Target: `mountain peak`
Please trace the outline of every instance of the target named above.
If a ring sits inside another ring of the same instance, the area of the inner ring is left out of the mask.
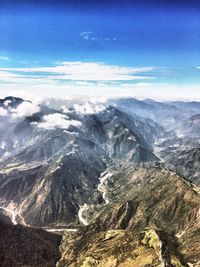
[[[26,101],[22,99],[22,98],[10,96],[8,96],[3,99],[0,99],[0,107],[8,108],[7,107],[15,108],[23,102]]]

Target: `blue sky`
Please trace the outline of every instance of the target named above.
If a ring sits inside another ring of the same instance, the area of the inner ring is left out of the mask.
[[[5,95],[14,92],[24,92],[32,94],[54,95],[58,96],[77,95],[130,95],[141,97],[164,98],[200,98],[200,70],[196,67],[200,67],[200,9],[197,1],[158,1],[47,1],[18,1],[18,4],[8,0],[5,4],[0,3],[0,93]]]

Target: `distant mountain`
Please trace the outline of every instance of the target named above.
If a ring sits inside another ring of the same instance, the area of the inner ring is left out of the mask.
[[[199,127],[200,123],[200,114],[196,114],[198,115],[195,115],[189,118],[187,121],[190,125],[198,125]]]
[[[199,175],[200,175],[200,141],[199,137],[200,135],[200,127],[199,114],[192,116],[185,120],[175,128],[175,135],[171,135],[171,137],[167,134],[156,143],[154,153],[162,160],[163,164],[167,168],[172,170],[178,174],[194,182],[199,185],[200,181]]]
[[[195,114],[197,115],[194,115],[190,117],[184,122],[183,127],[186,132],[187,135],[199,137],[200,133],[200,114]]]
[[[141,266],[198,267],[200,263],[199,245],[200,237],[199,221],[200,165],[200,114],[200,104],[196,102],[159,102],[149,99],[143,101],[132,98],[108,100],[105,104],[67,100],[66,106],[59,107],[59,101],[53,101],[53,107],[44,101],[41,105],[13,97],[0,99],[0,218],[5,236],[0,241],[5,240],[10,231],[14,237],[14,247],[6,253],[6,247],[3,247],[2,263],[10,261],[5,255],[10,255],[11,251],[17,251],[11,259],[11,265],[29,266],[54,266],[59,257],[57,253],[58,239],[41,230],[31,228],[36,227],[62,234],[63,238],[61,247],[62,257],[56,267],[111,266]],[[17,258],[19,233],[26,237],[25,246],[19,247],[22,252]],[[28,253],[32,251],[36,253],[36,262]],[[39,235],[41,239],[41,247],[36,249],[35,242],[40,243]],[[53,252],[46,257],[46,248]],[[62,106],[66,101],[62,100]],[[31,245],[30,251],[28,241]]]
[[[200,102],[194,101],[170,101],[172,102],[168,102],[168,103],[180,108],[183,110],[192,111],[194,115],[195,114],[196,114],[200,113]]]
[[[132,115],[136,114],[142,117],[149,118],[155,121],[159,124],[169,129],[173,129],[175,125],[179,124],[180,122],[185,120],[189,117],[198,113],[200,113],[200,106],[198,102],[192,103],[187,104],[187,102],[159,102],[149,99],[143,100],[139,100],[132,98],[123,98],[125,99],[111,100],[109,104],[113,105],[120,110]]]
[[[163,160],[164,164],[167,168],[172,170],[182,176],[194,182],[199,185],[200,184],[200,180],[199,176],[200,172],[200,164],[199,166],[200,158],[200,154],[199,139],[193,147],[189,141],[188,145],[187,143],[183,144],[178,147],[175,144],[175,148],[173,145],[165,148],[161,148],[160,152],[160,156]]]
[[[114,161],[118,161],[124,164],[127,162],[133,162],[137,163],[141,162],[156,161],[157,157],[153,154],[153,150],[152,146],[154,142],[162,132],[162,127],[151,120],[137,117],[133,117],[114,108],[108,106],[102,111],[96,114],[91,114],[85,115],[79,114],[72,110],[66,114],[61,112],[42,107],[40,107],[40,111],[30,116],[14,119],[12,117],[7,119],[3,134],[1,147],[5,151],[0,162],[0,195],[4,206],[13,201],[20,214],[16,219],[21,222],[20,215],[27,224],[37,226],[46,226],[56,224],[66,225],[72,223],[78,223],[78,213],[81,206],[85,203],[100,203],[103,201],[100,193],[97,189],[100,175]],[[44,118],[52,118],[52,114],[57,119],[63,120],[62,123],[70,123],[67,129],[58,126],[51,128],[48,124],[44,122]],[[74,127],[74,121],[78,125]]]
[[[9,108],[15,108],[23,102],[24,100],[20,98],[16,97],[9,96],[7,97],[3,98],[5,99],[0,99],[0,107],[2,107],[6,109]]]

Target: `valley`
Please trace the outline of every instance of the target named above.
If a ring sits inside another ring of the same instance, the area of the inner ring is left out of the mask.
[[[10,97],[0,100],[0,106],[7,111],[7,116],[1,116],[0,132],[0,212],[3,220],[12,221],[6,227],[14,227],[13,232],[19,228],[45,232],[44,237],[48,239],[48,232],[60,235],[60,261],[58,258],[56,267],[88,267],[141,266],[200,267],[200,194],[200,156],[199,125],[200,103],[194,102],[158,102],[151,100],[139,100],[131,98],[109,100],[104,103],[87,103],[90,107],[89,112],[84,111],[84,103],[67,102],[65,109],[57,109],[53,106],[38,105],[36,113],[16,117],[16,109],[27,100]],[[56,266],[51,263],[49,267]]]

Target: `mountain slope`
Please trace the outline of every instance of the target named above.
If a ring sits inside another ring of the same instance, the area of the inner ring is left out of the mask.
[[[15,267],[19,266],[34,267],[55,267],[56,263],[60,257],[59,246],[61,240],[61,236],[49,233],[39,229],[35,229],[21,226],[14,226],[1,221],[0,222],[0,267]]]
[[[99,113],[93,114],[80,114],[71,109],[67,114],[43,107],[40,107],[40,111],[26,117],[18,118],[8,117],[6,121],[5,131],[2,137],[5,151],[0,161],[0,204],[5,208],[9,208],[11,214],[13,209],[17,210],[17,214],[15,218],[18,222],[34,226],[41,226],[77,224],[80,220],[79,216],[79,212],[83,204],[101,203],[103,199],[98,189],[99,179],[101,175],[110,164],[114,161],[118,161],[124,164],[127,162],[145,162],[158,160],[153,153],[152,145],[157,137],[162,133],[162,128],[153,121],[137,117],[132,117],[112,107],[107,107]],[[57,121],[62,124],[57,125]],[[11,207],[10,203],[15,203]],[[46,121],[50,118],[50,122]]]
[[[175,174],[158,168],[134,167],[129,167],[117,172],[110,177],[107,184],[108,196],[110,203],[104,206],[95,220],[91,225],[86,227],[69,239],[66,237],[63,242],[63,256],[59,266],[93,266],[182,266],[199,266],[200,262],[199,245],[200,237],[197,233],[200,229],[199,219],[200,201],[200,196],[197,192],[194,186]]]
[[[30,236],[33,250],[38,253],[38,264],[42,262],[40,251],[46,255],[41,241],[42,248],[37,250],[32,239],[33,233],[38,243],[38,231],[30,226],[42,227],[47,230],[62,233],[63,239],[61,249],[62,257],[57,266],[103,266],[108,267],[121,266],[145,266],[200,267],[199,226],[199,187],[192,183],[199,184],[199,122],[198,103],[184,103],[174,102],[162,103],[151,100],[124,99],[108,101],[105,105],[77,103],[67,103],[70,105],[59,110],[10,97],[0,101],[3,110],[1,114],[0,134],[0,216],[4,224],[5,233],[23,231],[26,239]],[[42,241],[50,237],[41,232]],[[10,223],[26,225],[16,227]],[[57,247],[52,242],[49,249]],[[56,255],[54,248],[52,254]]]

